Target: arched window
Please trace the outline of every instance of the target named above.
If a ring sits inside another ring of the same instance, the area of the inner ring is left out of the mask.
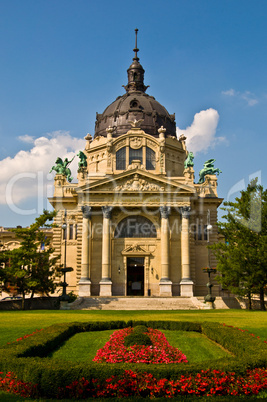
[[[124,147],[120,149],[116,152],[116,170],[125,170],[126,168],[126,147]]]
[[[132,149],[130,146],[129,153],[129,165],[131,164],[133,160],[140,160],[142,165],[143,162],[142,147],[138,149]]]
[[[130,216],[125,218],[120,221],[115,230],[114,238],[157,238],[157,233],[155,225],[148,219],[142,216]]]
[[[151,148],[147,147],[146,148],[146,169],[149,170],[155,170],[156,164],[156,160],[155,153]]]

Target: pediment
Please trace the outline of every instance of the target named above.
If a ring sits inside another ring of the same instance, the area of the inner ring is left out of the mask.
[[[191,195],[195,194],[195,189],[192,185],[184,184],[182,181],[180,182],[175,181],[170,178],[162,177],[140,169],[136,169],[124,172],[120,174],[110,177],[98,180],[80,187],[79,191],[83,192],[98,193],[96,192],[107,193],[116,193],[120,192],[127,193],[143,192],[156,193],[173,192],[186,193],[187,195]]]
[[[137,244],[133,244],[133,245],[128,246],[121,252],[123,256],[124,255],[143,255],[150,255],[150,252],[145,249],[141,246]]]

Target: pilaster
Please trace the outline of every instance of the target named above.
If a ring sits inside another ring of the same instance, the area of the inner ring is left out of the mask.
[[[112,282],[110,276],[111,269],[110,268],[110,226],[112,207],[108,206],[102,206],[103,215],[103,219],[102,240],[102,277],[100,283],[100,296],[112,296]]]
[[[193,282],[190,276],[190,251],[189,224],[190,214],[191,208],[186,206],[187,207],[180,207],[180,211],[182,219],[181,242],[181,258],[182,274],[182,278],[180,284],[180,296],[188,296],[193,297]]]
[[[87,296],[91,296],[91,288],[89,260],[90,256],[90,252],[89,248],[90,243],[89,239],[90,235],[91,211],[91,207],[87,206],[82,206],[81,209],[83,214],[82,231],[82,254],[81,273],[81,277],[79,283],[79,297]]]
[[[172,283],[169,278],[169,221],[170,207],[162,206],[160,207],[161,221],[161,277],[159,285],[160,289],[160,296],[172,296]]]

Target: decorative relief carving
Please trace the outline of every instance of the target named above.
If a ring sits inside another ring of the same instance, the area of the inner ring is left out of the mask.
[[[110,206],[102,206],[102,209],[104,218],[110,219],[111,217],[112,209],[114,209]]]
[[[159,185],[147,182],[146,180],[142,179],[136,174],[133,179],[127,181],[121,185],[116,186],[114,190],[117,191],[122,191],[126,190],[131,191],[159,191],[162,189]]]
[[[127,170],[130,170],[138,168],[139,169],[145,170],[145,169],[144,165],[142,165],[140,160],[133,160],[131,164],[128,166]]]
[[[134,128],[139,128],[140,123],[144,121],[144,119],[142,119],[136,120],[136,119],[133,121],[129,120],[128,123],[130,123],[133,129]],[[134,113],[134,115],[137,115],[137,113]]]
[[[171,208],[166,206],[162,206],[158,209],[160,210],[161,217],[165,219],[169,219],[168,218],[170,214]]]
[[[91,217],[91,207],[89,206],[82,206],[81,209],[83,216],[83,218],[88,219],[92,218]]]
[[[191,207],[189,206],[184,206],[179,208],[180,213],[182,216],[182,218],[189,219],[190,217]]]
[[[132,149],[137,149],[141,148],[142,144],[142,138],[140,137],[133,137],[135,138],[130,138],[130,145]]]
[[[124,139],[120,141],[114,145],[114,147],[115,153],[117,151],[121,148],[125,146],[126,146],[126,139]]]
[[[158,147],[156,143],[155,142],[150,140],[151,139],[147,139],[147,146],[155,151],[156,151]]]
[[[149,254],[149,253],[146,249],[141,246],[137,244],[133,244],[131,245],[126,247],[122,252],[122,254],[135,253],[142,254],[146,253],[144,254]]]

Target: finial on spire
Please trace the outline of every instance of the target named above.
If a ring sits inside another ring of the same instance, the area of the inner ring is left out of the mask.
[[[135,53],[135,58],[134,56],[133,60],[139,61],[139,59],[137,55],[137,54],[139,50],[137,47],[137,38],[138,30],[136,27],[135,32],[135,48],[133,50]]]
[[[137,36],[138,30],[136,27],[135,32],[135,48],[132,50],[135,52],[135,56],[132,63],[128,69],[127,71],[128,77],[128,84],[124,87],[127,93],[128,92],[134,92],[138,91],[141,92],[145,92],[148,87],[144,85],[144,72],[145,72],[139,61],[137,54],[139,50],[137,47]]]

